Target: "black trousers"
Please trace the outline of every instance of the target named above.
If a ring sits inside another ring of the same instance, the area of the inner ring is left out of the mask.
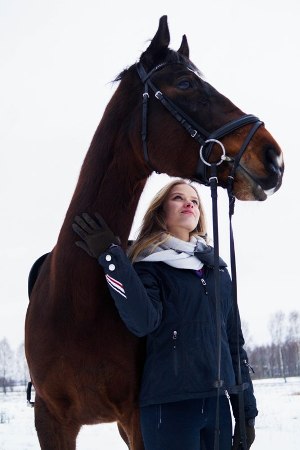
[[[214,446],[216,413],[216,407],[217,401],[215,397],[209,397],[211,398],[186,400],[182,401],[141,407],[141,426],[145,450],[213,450]],[[229,401],[225,396],[220,396],[220,403],[219,426],[219,450],[231,450],[232,440],[232,422]]]

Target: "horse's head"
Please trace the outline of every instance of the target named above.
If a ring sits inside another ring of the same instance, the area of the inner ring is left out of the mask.
[[[272,194],[280,187],[284,168],[281,149],[262,123],[254,116],[246,115],[228,99],[203,79],[199,71],[189,58],[189,48],[185,35],[177,52],[169,49],[170,36],[166,16],[162,16],[158,30],[146,51],[141,55],[140,62],[131,68],[131,72],[135,71],[139,76],[138,82],[143,90],[143,119],[139,119],[143,134],[143,152],[147,164],[156,171],[196,180],[207,185],[211,170],[211,163],[219,163],[217,174],[220,186],[226,187],[229,174],[234,177],[233,188],[234,195],[241,200],[265,200],[268,194]],[[141,138],[139,133],[139,143],[134,148],[141,147]],[[199,150],[202,146],[201,157],[199,159]],[[214,139],[218,141],[207,142],[208,139]],[[139,103],[140,115],[142,108]]]

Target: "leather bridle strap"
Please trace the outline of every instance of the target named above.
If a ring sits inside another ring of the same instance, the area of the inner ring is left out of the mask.
[[[177,105],[169,98],[162,93],[153,83],[150,78],[152,74],[158,70],[160,70],[167,65],[166,63],[158,65],[147,74],[144,68],[140,62],[137,66],[137,70],[140,77],[145,86],[145,90],[143,96],[143,98],[146,91],[148,94],[148,85],[154,94],[156,99],[158,99],[162,104],[171,114],[186,130],[190,135],[202,145],[208,137],[209,133],[200,126],[192,119]],[[149,93],[146,97],[149,98]],[[179,63],[173,63],[176,64],[181,64]]]
[[[219,450],[220,444],[219,440],[220,426],[220,395],[224,390],[224,382],[221,378],[221,361],[222,357],[221,336],[221,302],[220,285],[219,246],[218,217],[218,208],[217,203],[218,199],[217,190],[218,186],[217,171],[217,165],[212,163],[211,172],[212,175],[209,180],[211,190],[214,252],[214,296],[215,300],[217,345],[216,349],[217,365],[217,378],[214,384],[217,393],[216,398],[215,432],[214,441],[214,450]],[[246,429],[245,424],[244,391],[248,387],[248,383],[243,383],[241,369],[240,346],[240,337],[239,333],[240,327],[240,321],[238,312],[237,291],[236,265],[232,223],[231,219],[234,212],[235,197],[233,195],[231,190],[227,192],[231,192],[229,196],[230,237],[231,274],[232,282],[232,291],[233,305],[235,329],[236,333],[235,337],[236,341],[237,363],[237,383],[231,391],[232,394],[238,395],[238,404],[239,418],[238,423],[240,434],[240,450],[248,450]],[[232,177],[229,182],[234,182]]]
[[[149,92],[149,88],[154,92],[155,97],[185,129],[193,139],[197,141],[203,148],[203,157],[207,162],[212,150],[213,144],[210,140],[217,140],[248,124],[254,123],[258,123],[262,124],[256,116],[252,115],[245,115],[235,120],[231,121],[212,132],[208,132],[190,117],[177,105],[169,98],[165,95],[155,86],[151,80],[151,76],[157,71],[170,64],[181,64],[193,71],[185,64],[179,62],[165,63],[160,64],[147,73],[141,63],[136,64],[136,68],[139,76],[144,85],[142,119],[142,138],[144,158],[151,170],[157,171],[150,163],[147,145],[147,123]],[[200,158],[196,170],[195,180],[200,181],[202,184],[209,185],[207,174],[207,166]],[[224,157],[224,160],[233,161],[234,159],[230,157]],[[241,161],[239,157],[237,165]]]
[[[142,64],[138,63],[136,66],[139,76],[144,85],[142,115],[142,139],[144,159],[151,170],[158,172],[150,162],[147,143],[147,122],[148,112],[149,86],[153,92],[155,96],[179,123],[185,128],[188,133],[202,145],[204,144],[205,140],[208,136],[208,133],[200,127],[176,105],[168,98],[163,95],[155,86],[150,79],[151,75],[155,72],[161,69],[167,65],[167,63],[163,63],[155,67],[148,73],[145,70]]]
[[[235,337],[236,341],[237,361],[238,366],[237,369],[237,384],[235,387],[237,392],[238,398],[239,422],[240,442],[241,450],[248,450],[245,416],[244,399],[244,391],[246,388],[245,383],[243,383],[241,371],[240,340],[239,329],[240,331],[240,320],[238,312],[237,280],[235,249],[232,222],[232,217],[234,213],[235,199],[233,192],[233,185],[235,172],[243,155],[247,148],[247,147],[255,133],[262,124],[262,122],[258,121],[252,127],[237,156],[235,157],[233,166],[227,182],[227,190],[229,202],[229,220],[230,242],[230,255],[231,267],[232,289],[233,306],[236,335]],[[250,177],[252,176],[246,171]]]
[[[216,399],[215,430],[214,428],[214,450],[219,450],[220,417],[220,396],[224,389],[224,382],[221,378],[221,305],[220,282],[219,248],[218,216],[218,205],[217,200],[218,196],[217,189],[218,185],[217,170],[217,165],[212,163],[211,170],[211,175],[209,182],[211,190],[212,206],[213,229],[214,251],[214,292],[215,306],[216,328],[216,340],[217,344],[216,353],[217,378],[213,385],[217,392]]]
[[[223,137],[244,126],[250,124],[254,124],[246,138],[237,156],[234,157],[224,156],[223,160],[234,162],[233,168],[231,176],[233,176],[240,162],[241,158],[254,134],[257,130],[263,123],[256,116],[252,115],[245,115],[238,119],[230,122],[221,127],[214,132],[212,132],[207,140],[202,147],[202,158],[199,159],[198,164],[196,171],[196,178],[201,179],[208,180],[207,171],[207,166],[210,166],[210,164],[204,161],[208,162],[213,148],[214,142],[219,141]],[[209,185],[209,183],[207,182],[204,184]]]
[[[235,173],[237,168],[240,164],[240,161],[250,142],[256,132],[261,125],[263,125],[263,122],[257,119],[253,126],[250,130],[238,154],[233,158],[234,162],[230,176],[230,177],[234,178]],[[243,167],[241,168],[252,178],[251,174]]]

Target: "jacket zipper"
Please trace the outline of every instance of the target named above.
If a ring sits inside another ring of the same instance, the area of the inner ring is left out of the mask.
[[[173,346],[173,359],[174,371],[176,377],[178,374],[178,360],[177,343],[178,333],[175,329],[172,334]]]
[[[202,284],[204,291],[205,294],[208,295],[207,288],[207,284],[204,278],[200,278],[200,280]]]

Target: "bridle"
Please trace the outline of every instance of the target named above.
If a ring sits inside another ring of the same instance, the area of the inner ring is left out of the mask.
[[[264,123],[253,115],[245,115],[235,120],[229,122],[212,132],[207,132],[203,127],[198,124],[168,97],[164,94],[155,86],[151,80],[152,75],[156,72],[171,64],[179,64],[183,65],[188,69],[194,72],[193,68],[179,62],[169,63],[165,62],[156,66],[147,73],[141,62],[135,64],[139,77],[144,85],[142,115],[142,138],[144,158],[149,167],[156,172],[150,163],[147,142],[147,129],[149,89],[153,92],[155,97],[186,130],[192,138],[200,144],[199,158],[195,175],[193,179],[205,185],[210,185],[209,178],[207,174],[207,168],[214,165],[218,166],[225,161],[234,163],[229,177],[234,177],[235,172],[248,145],[257,130]],[[244,142],[237,155],[233,157],[226,155],[226,150],[220,139],[236,130],[249,124],[253,124]],[[217,144],[221,147],[222,153],[220,160],[215,163],[210,163],[209,160],[212,150],[213,144]]]
[[[235,197],[233,193],[233,183],[235,174],[238,167],[242,168],[251,179],[251,175],[240,163],[241,159],[255,133],[263,123],[255,115],[245,115],[235,120],[229,122],[212,132],[208,132],[190,117],[168,97],[161,92],[151,81],[151,75],[170,64],[182,64],[188,69],[194,72],[193,68],[179,62],[159,64],[147,73],[140,61],[135,67],[144,86],[142,114],[142,138],[144,158],[151,170],[157,171],[150,165],[147,142],[147,127],[149,88],[153,92],[155,97],[200,145],[199,158],[194,180],[211,187],[213,226],[214,250],[214,276],[216,311],[217,353],[217,379],[213,385],[217,390],[216,422],[215,429],[214,450],[219,450],[219,399],[222,388],[224,392],[223,381],[221,377],[221,306],[220,289],[219,246],[217,195],[218,180],[217,175],[217,168],[225,161],[233,164],[227,180],[227,189],[229,201],[230,241],[232,292],[236,328],[237,358],[238,363],[237,380],[234,393],[238,394],[240,437],[240,449],[248,450],[245,423],[244,400],[244,391],[248,386],[242,381],[239,341],[239,327],[240,320],[238,312],[236,271],[235,251],[232,224],[232,216],[234,212]],[[226,150],[220,139],[236,130],[252,123],[252,125],[238,153],[234,157],[226,155]],[[222,154],[218,162],[209,162],[214,144],[221,146]],[[208,166],[211,170],[208,178],[207,170]]]

